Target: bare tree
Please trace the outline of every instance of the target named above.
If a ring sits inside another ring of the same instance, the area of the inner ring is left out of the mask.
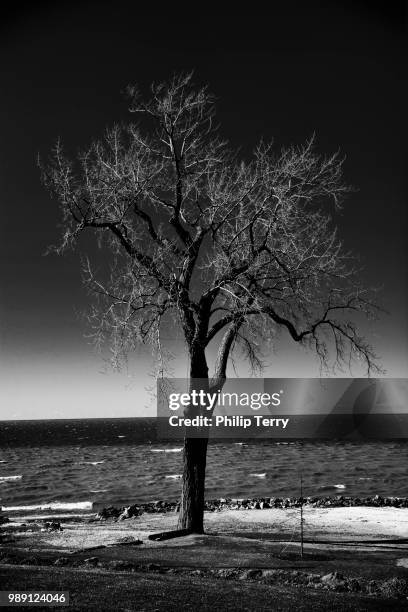
[[[260,143],[250,159],[240,159],[219,136],[214,121],[214,100],[205,88],[195,90],[190,75],[175,76],[170,82],[152,86],[150,99],[146,102],[134,88],[129,90],[132,112],[142,117],[143,130],[135,123],[107,130],[106,135],[73,161],[66,157],[59,143],[42,169],[45,183],[61,203],[64,231],[59,253],[74,245],[84,232],[96,233],[100,245],[111,254],[110,277],[97,278],[88,262],[85,267],[85,281],[97,298],[91,314],[97,342],[111,341],[113,359],[116,365],[140,342],[149,342],[161,355],[161,329],[171,324],[181,328],[188,352],[191,386],[221,389],[227,374],[227,365],[234,349],[241,347],[255,370],[261,367],[260,341],[283,330],[292,340],[315,351],[324,369],[349,367],[355,358],[364,364],[368,373],[378,370],[375,353],[359,331],[359,315],[374,316],[376,307],[366,290],[360,286],[352,257],[345,252],[332,223],[331,212],[339,208],[349,189],[342,179],[342,161],[337,154],[325,158],[316,152],[313,138],[301,146],[276,151],[272,144]],[[204,489],[207,443],[207,438],[185,439],[182,496],[179,527],[203,532]],[[211,342],[218,346],[217,359],[210,377],[205,353]]]

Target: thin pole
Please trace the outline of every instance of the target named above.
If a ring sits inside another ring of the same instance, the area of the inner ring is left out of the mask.
[[[303,559],[304,548],[303,533],[303,486],[302,473],[300,473],[300,520],[301,540],[301,558]]]

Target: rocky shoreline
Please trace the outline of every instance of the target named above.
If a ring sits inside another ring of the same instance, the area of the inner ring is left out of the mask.
[[[385,497],[378,495],[361,498],[341,495],[320,497],[316,496],[302,498],[298,497],[283,498],[279,497],[265,497],[246,499],[222,498],[205,501],[205,511],[212,512],[227,510],[258,510],[274,508],[290,509],[305,506],[320,508],[349,507],[359,506],[370,507],[383,507],[408,508],[408,497]],[[160,500],[152,502],[119,507],[111,506],[104,508],[97,513],[94,520],[105,520],[109,519],[122,520],[136,517],[146,513],[155,513],[178,512],[180,507],[179,502],[167,502]]]

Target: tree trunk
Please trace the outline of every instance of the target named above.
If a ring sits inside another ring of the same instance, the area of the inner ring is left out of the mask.
[[[183,472],[182,490],[178,528],[187,529],[194,533],[204,534],[204,501],[206,458],[208,442],[208,429],[203,429],[203,437],[189,437],[185,434],[184,443]],[[195,390],[208,392],[209,387],[208,370],[204,351],[200,348],[191,350],[190,355],[191,360],[190,373],[190,391]],[[198,407],[190,406],[186,408],[185,416],[192,417],[205,413],[205,407]]]
[[[205,480],[206,458],[208,438],[185,438],[184,443],[184,457],[182,493],[178,526],[179,529],[187,529],[194,533],[200,534],[204,533],[204,502]]]

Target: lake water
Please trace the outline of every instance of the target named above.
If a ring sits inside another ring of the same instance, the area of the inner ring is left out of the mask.
[[[22,512],[61,512],[84,513],[109,505],[122,505],[157,500],[176,501],[180,493],[182,465],[182,441],[164,442],[157,439],[154,419],[93,419],[89,420],[0,422],[0,505],[9,515]],[[206,498],[226,497],[299,496],[300,476],[302,472],[304,495],[343,495],[364,496],[379,494],[385,496],[408,496],[408,442],[404,440],[327,441],[253,440],[234,440],[209,442],[206,489]]]

